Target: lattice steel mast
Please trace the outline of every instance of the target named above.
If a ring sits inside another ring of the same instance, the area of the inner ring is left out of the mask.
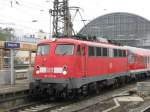
[[[53,36],[72,36],[73,32],[73,25],[71,21],[71,15],[69,9],[68,0],[54,0],[54,3],[53,10],[50,10],[51,15],[53,18]]]

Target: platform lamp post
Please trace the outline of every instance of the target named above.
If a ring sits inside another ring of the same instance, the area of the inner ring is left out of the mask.
[[[14,85],[15,83],[15,75],[14,71],[15,73],[14,66],[14,49],[12,49],[14,48],[10,49],[11,59],[11,64],[10,62],[11,66],[11,85]]]
[[[15,73],[14,66],[14,49],[12,48],[10,49],[11,59],[11,85],[14,85],[15,83],[15,74],[14,71]],[[14,42],[14,32],[11,32],[11,41]]]

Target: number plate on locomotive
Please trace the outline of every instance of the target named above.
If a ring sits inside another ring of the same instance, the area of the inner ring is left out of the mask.
[[[46,73],[46,67],[40,67],[40,73]]]
[[[63,68],[61,67],[54,67],[54,73],[62,73],[63,72]]]

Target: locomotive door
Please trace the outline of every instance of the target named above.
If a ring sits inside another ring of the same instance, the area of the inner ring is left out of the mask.
[[[85,45],[81,45],[81,58],[82,72],[83,76],[81,77],[86,77],[86,51],[85,53],[86,49]]]

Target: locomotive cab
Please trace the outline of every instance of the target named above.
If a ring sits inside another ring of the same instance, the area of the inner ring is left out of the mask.
[[[70,77],[80,77],[83,73],[85,76],[85,46],[79,44],[65,43],[51,43],[49,44],[39,44],[38,47],[37,54],[35,60],[34,73],[33,75],[36,79],[37,77],[42,78],[62,78],[64,79]],[[73,74],[76,73],[78,74]]]

